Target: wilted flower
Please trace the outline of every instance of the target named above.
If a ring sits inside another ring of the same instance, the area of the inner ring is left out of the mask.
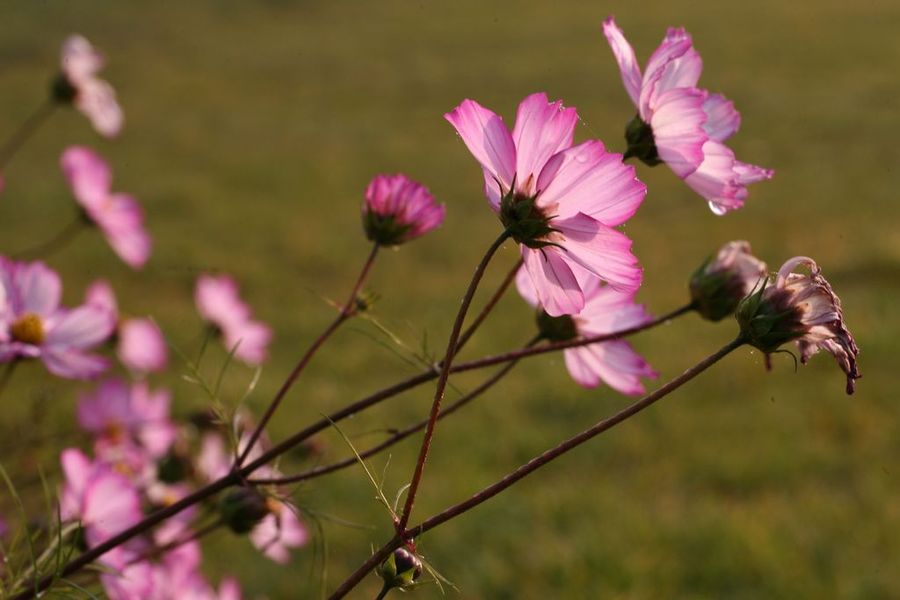
[[[800,351],[801,362],[806,363],[810,356],[823,349],[833,355],[847,377],[846,393],[852,394],[855,388],[855,380],[861,377],[857,362],[859,350],[845,323],[840,301],[814,261],[809,258],[800,256],[788,260],[781,268],[773,284],[765,286],[742,302],[737,311],[737,318],[746,341],[767,354],[776,351],[782,344],[796,340]],[[803,265],[809,269],[809,274],[792,272]]]
[[[98,226],[110,245],[119,257],[131,267],[137,269],[142,267],[150,256],[152,243],[143,225],[143,213],[137,201],[130,195],[111,192],[112,174],[108,164],[97,154],[88,148],[79,146],[71,146],[63,152],[60,163],[64,174],[68,181],[74,196],[89,221]]]
[[[40,262],[15,262],[0,256],[0,362],[29,358],[40,358],[50,372],[61,377],[80,379],[92,378],[103,372],[110,364],[105,358],[86,352],[107,340],[114,328],[114,320],[107,311],[87,304],[73,309],[66,309],[60,306],[62,286],[58,275]]]
[[[90,120],[95,129],[103,136],[112,137],[118,134],[121,129],[123,121],[123,113],[116,99],[116,93],[110,84],[95,75],[104,67],[104,59],[82,35],[71,35],[63,45],[61,55],[61,74],[54,83],[53,91],[54,99],[62,103],[71,103]]]
[[[661,44],[650,58],[642,75],[634,51],[610,16],[604,21],[603,30],[617,61],[627,93],[639,111],[625,131],[629,147],[626,156],[634,156],[651,166],[664,162],[693,189],[707,200],[713,212],[720,215],[741,207],[747,196],[747,185],[773,177],[773,171],[738,161],[732,152],[723,142],[738,130],[741,116],[724,96],[696,88],[702,69],[702,60],[694,48],[689,34],[682,28],[670,28]]]
[[[611,333],[643,324],[651,319],[644,306],[634,303],[634,293],[623,293],[594,279],[582,283],[585,296],[585,307],[579,314],[554,317],[543,311],[533,285],[527,274],[520,270],[516,278],[517,290],[527,302],[538,309],[538,325],[542,336],[549,341],[562,341],[579,337],[586,337]],[[563,350],[565,362],[571,377],[582,387],[593,388],[604,382],[621,393],[631,395],[640,395],[646,392],[640,377],[657,377],[656,373],[644,359],[625,340],[613,340]]]
[[[716,321],[733,314],[739,303],[755,289],[759,283],[767,277],[767,269],[766,264],[751,254],[750,244],[745,241],[732,241],[722,247],[714,259],[709,259],[692,275],[689,285],[693,307],[706,319]]]
[[[549,103],[546,94],[529,95],[519,105],[515,127],[511,133],[500,117],[471,100],[465,100],[445,117],[455,128],[484,171],[486,194],[490,204],[515,241],[520,244],[525,267],[535,287],[541,304],[549,315],[577,314],[584,306],[585,298],[578,280],[588,272],[622,291],[633,291],[639,287],[643,275],[631,250],[631,240],[613,227],[620,225],[634,214],[646,194],[646,187],[634,177],[634,169],[622,163],[621,155],[606,152],[601,141],[590,141],[572,147],[577,114],[573,108],[563,108],[561,101]]]
[[[117,322],[117,355],[122,364],[135,373],[141,374],[161,371],[167,366],[168,354],[165,340],[158,326],[150,318],[120,318],[115,296],[109,283],[99,279],[89,286],[85,294],[86,303],[109,310]]]
[[[271,339],[272,333],[270,328],[262,322],[252,320],[249,306],[240,299],[236,284],[232,278],[225,276],[202,275],[197,281],[195,291],[195,302],[201,317],[216,327],[222,334],[226,347],[238,358],[251,365],[258,365],[267,359],[267,347]]]
[[[365,201],[362,208],[363,225],[368,239],[382,245],[398,245],[419,237],[441,225],[444,219],[445,211],[444,205],[436,203],[426,187],[402,174],[394,175],[378,175],[370,183],[365,192]]]

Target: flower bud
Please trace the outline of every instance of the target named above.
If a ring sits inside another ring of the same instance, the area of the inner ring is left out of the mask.
[[[445,215],[445,206],[436,203],[427,188],[402,174],[395,175],[378,175],[370,183],[365,192],[365,201],[362,208],[363,225],[367,238],[381,245],[399,245],[425,234],[441,225]]]
[[[742,301],[737,310],[736,315],[742,334],[748,343],[768,354],[777,350],[786,342],[797,341],[801,361],[804,365],[812,355],[822,349],[832,354],[847,377],[846,392],[851,395],[855,389],[855,380],[861,377],[857,362],[859,349],[845,324],[840,301],[814,261],[806,257],[796,257],[787,261],[778,273],[774,283],[761,286],[759,290]],[[791,272],[798,266],[809,267],[809,274]]]
[[[404,548],[398,548],[379,566],[378,573],[384,581],[386,588],[406,588],[413,584],[421,575],[423,571],[422,562],[415,554]]]
[[[246,533],[253,529],[270,511],[266,497],[255,489],[248,487],[240,487],[226,493],[219,502],[219,507],[223,521],[233,532],[240,534]]]
[[[732,241],[722,247],[714,259],[710,258],[692,275],[689,285],[693,305],[703,318],[713,321],[718,321],[734,313],[738,305],[767,275],[766,264],[751,254],[750,244],[745,241]]]

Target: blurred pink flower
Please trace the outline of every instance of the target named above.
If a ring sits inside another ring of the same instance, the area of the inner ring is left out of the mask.
[[[96,130],[103,136],[113,137],[120,132],[123,121],[123,113],[117,101],[115,92],[110,84],[95,75],[104,67],[104,59],[82,35],[72,35],[63,44],[61,55],[62,78],[55,88],[56,99],[65,102],[70,102],[89,119]]]
[[[263,323],[252,320],[249,306],[240,299],[236,284],[232,278],[225,276],[201,275],[197,281],[195,291],[195,303],[202,318],[212,324],[221,332],[227,349],[234,352],[236,357],[251,365],[259,365],[267,359],[267,348],[272,336],[271,329]]]
[[[103,380],[92,392],[84,393],[79,399],[77,413],[79,425],[97,438],[101,438],[110,443],[134,442],[143,447],[152,458],[159,458],[167,453],[176,436],[176,428],[169,417],[170,395],[166,390],[151,392],[145,381],[129,385],[117,377]]]
[[[80,146],[72,146],[65,150],[61,156],[60,165],[77,201],[90,221],[97,225],[117,255],[127,264],[135,269],[141,268],[150,256],[152,243],[144,227],[142,210],[136,199],[127,194],[111,192],[112,174],[108,164],[96,153],[88,148]]]
[[[168,361],[168,352],[165,340],[158,326],[150,318],[119,318],[117,302],[111,286],[104,280],[97,280],[88,287],[85,296],[85,303],[109,310],[117,321],[117,355],[121,363],[133,373],[142,374],[164,370]]]
[[[525,267],[548,314],[555,316],[580,313],[585,301],[578,278],[588,272],[621,290],[636,290],[640,285],[642,273],[631,250],[632,240],[612,227],[620,225],[633,215],[645,196],[646,188],[635,176],[633,167],[623,164],[621,155],[607,152],[600,141],[589,141],[572,147],[577,116],[574,108],[563,108],[561,101],[550,103],[544,93],[529,95],[519,105],[515,126],[511,133],[500,117],[471,100],[465,100],[445,117],[455,128],[484,171],[485,191],[490,205],[521,247]]]
[[[93,378],[101,373],[110,365],[105,358],[86,352],[107,340],[114,328],[114,320],[108,311],[89,305],[83,305],[73,309],[60,308],[62,286],[58,275],[40,262],[15,262],[0,256],[0,362],[29,358],[40,358],[50,372],[61,377],[77,379]]]
[[[251,542],[267,557],[280,564],[288,563],[290,557],[289,550],[306,544],[309,537],[308,531],[296,514],[297,508],[287,502],[270,497],[268,503],[271,512],[260,521],[250,533]]]
[[[638,114],[626,131],[630,154],[651,165],[663,161],[693,189],[707,200],[713,212],[720,215],[741,207],[747,196],[747,185],[773,177],[774,171],[737,161],[732,151],[722,143],[737,131],[741,117],[730,101],[720,94],[712,94],[696,87],[702,70],[702,59],[693,47],[690,35],[682,28],[669,28],[663,41],[650,58],[642,75],[634,51],[612,18],[604,20],[603,29],[618,64],[627,93],[638,110]]]
[[[88,545],[93,547],[141,520],[142,514],[139,494],[131,482],[125,477],[103,463],[93,462],[79,450],[70,448],[62,452],[61,461],[65,478],[65,483],[60,498],[60,509],[63,520],[79,520],[84,528]]]
[[[426,187],[402,174],[394,175],[378,175],[370,183],[365,192],[365,202],[362,208],[363,223],[368,239],[383,245],[398,245],[419,237],[441,225],[445,215],[445,206],[436,202]]]
[[[585,307],[578,315],[554,317],[539,313],[538,321],[544,336],[552,341],[607,334],[640,325],[652,319],[645,307],[634,303],[634,293],[618,291],[594,278],[582,283],[585,294]],[[572,378],[583,387],[593,388],[604,382],[615,390],[628,395],[641,395],[646,392],[640,377],[656,378],[657,374],[643,358],[625,340],[614,340],[564,350],[565,363]],[[539,299],[530,278],[521,269],[516,278],[517,290],[528,303],[541,310]]]

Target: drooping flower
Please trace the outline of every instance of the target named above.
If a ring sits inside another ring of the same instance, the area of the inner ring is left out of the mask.
[[[585,293],[585,306],[579,314],[554,317],[543,311],[534,286],[525,272],[520,270],[516,278],[517,289],[524,299],[538,310],[537,321],[542,336],[552,342],[612,333],[640,325],[652,319],[644,306],[634,304],[634,292],[621,292],[608,285],[603,285],[595,278],[581,282]],[[655,378],[657,374],[643,358],[625,340],[613,340],[563,350],[568,372],[578,384],[587,388],[595,388],[602,382],[624,394],[637,396],[646,392],[641,377]]]
[[[261,322],[252,320],[249,306],[240,299],[235,281],[227,276],[202,275],[197,281],[195,291],[195,302],[201,316],[219,330],[229,351],[233,351],[236,357],[251,365],[259,365],[267,359],[267,348],[272,336],[271,328]]]
[[[855,380],[861,377],[857,361],[859,350],[845,323],[841,303],[828,281],[822,276],[820,268],[811,258],[800,256],[788,260],[780,269],[772,285],[760,285],[759,290],[743,301],[736,313],[743,334],[748,343],[768,354],[774,352],[787,342],[796,341],[800,352],[801,362],[805,364],[811,356],[821,349],[830,353],[847,376],[846,390],[849,395],[855,391]],[[799,267],[807,267],[810,273],[793,272]]]
[[[97,132],[106,137],[114,137],[120,132],[124,118],[122,111],[117,101],[115,91],[109,83],[95,76],[104,66],[104,58],[82,35],[72,35],[63,44],[61,55],[61,74],[54,83],[53,91],[54,99],[59,102],[72,104],[89,119]]]
[[[121,363],[137,375],[165,370],[168,360],[168,353],[165,340],[158,326],[150,318],[120,318],[117,302],[111,286],[104,280],[97,280],[89,286],[85,294],[86,303],[109,310],[116,321],[117,355]]]
[[[752,255],[750,244],[745,241],[732,241],[722,247],[714,259],[709,259],[692,275],[689,285],[693,306],[707,320],[718,321],[733,314],[739,303],[753,291],[767,276],[767,268],[765,263]]]
[[[145,382],[139,382],[129,385],[118,377],[103,380],[94,391],[83,394],[79,400],[77,414],[79,425],[97,438],[114,444],[137,443],[153,458],[158,459],[167,453],[176,436],[176,428],[169,417],[170,395],[166,390],[151,391]]]
[[[723,96],[696,87],[702,70],[702,59],[694,48],[689,34],[682,28],[670,28],[662,42],[650,58],[642,75],[634,51],[612,18],[604,20],[603,29],[618,64],[627,93],[638,110],[638,114],[625,130],[629,148],[626,156],[635,156],[651,166],[663,161],[693,189],[707,200],[713,212],[720,215],[741,207],[747,196],[747,185],[773,177],[774,171],[738,161],[732,152],[723,142],[737,131],[741,118],[731,102]]]
[[[526,97],[519,106],[515,125],[511,133],[500,117],[472,100],[466,100],[444,117],[454,126],[469,150],[483,168],[487,200],[515,241],[520,244],[522,257],[541,304],[549,315],[577,314],[584,306],[585,300],[579,279],[590,273],[622,291],[633,291],[639,287],[643,275],[631,250],[631,240],[613,227],[620,225],[633,215],[645,196],[646,188],[635,176],[633,167],[623,164],[621,155],[607,152],[600,141],[588,141],[572,147],[577,114],[573,108],[563,108],[561,101],[550,103],[544,93]]]
[[[151,253],[152,242],[143,225],[143,212],[137,200],[128,194],[111,192],[112,174],[109,166],[98,154],[86,147],[72,146],[63,152],[60,162],[62,170],[72,190],[74,196],[88,220],[99,228],[116,254],[127,264],[137,270],[145,264]]]
[[[445,215],[445,208],[443,204],[437,204],[426,187],[403,174],[394,175],[377,175],[369,184],[365,192],[365,201],[362,208],[363,225],[368,239],[382,245],[398,245],[419,237],[441,225]]]
[[[0,362],[30,358],[40,358],[49,371],[61,377],[77,379],[91,379],[108,368],[109,360],[87,352],[108,339],[114,328],[114,320],[107,311],[90,305],[83,305],[73,309],[67,309],[60,306],[62,286],[58,275],[41,262],[16,262],[0,256]]]

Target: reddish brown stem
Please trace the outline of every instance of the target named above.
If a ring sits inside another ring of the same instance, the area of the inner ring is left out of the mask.
[[[653,392],[610,417],[599,422],[590,428],[573,437],[568,439],[524,464],[495,483],[483,489],[468,499],[450,507],[415,526],[405,530],[395,536],[377,551],[362,565],[330,596],[330,600],[341,599],[358,584],[364,576],[385,560],[390,553],[408,540],[420,535],[470,510],[502,492],[530,474],[591,439],[635,415],[694,378],[746,342],[739,337]]]

